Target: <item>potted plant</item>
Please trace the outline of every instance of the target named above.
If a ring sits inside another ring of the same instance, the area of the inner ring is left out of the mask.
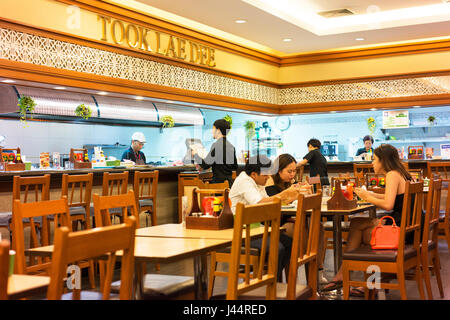
[[[433,126],[435,123],[436,118],[433,116],[429,116],[427,119],[428,122],[430,126]]]
[[[247,144],[247,148],[250,156],[250,141],[256,133],[256,129],[255,131],[256,126],[255,122],[251,121],[246,121],[244,125],[245,130],[246,134]]]
[[[232,126],[232,123],[233,121],[231,116],[227,114],[224,118],[224,120],[225,120],[229,123],[230,127],[231,130]]]
[[[83,105],[85,104],[81,104],[76,108],[75,112],[76,116],[78,116],[86,120],[90,118],[92,114],[92,111],[90,107],[88,106]]]
[[[373,117],[369,117],[367,120],[367,125],[371,135],[373,136],[373,135],[375,131],[376,126],[376,122],[374,118]]]
[[[23,96],[18,99],[18,103],[20,116],[20,121],[25,123],[27,119],[27,114],[29,114],[31,119],[33,118],[33,114],[36,103],[31,97],[27,96]]]
[[[169,115],[164,115],[160,120],[160,121],[163,125],[162,124],[162,128],[170,128],[174,127],[175,123],[173,117]]]

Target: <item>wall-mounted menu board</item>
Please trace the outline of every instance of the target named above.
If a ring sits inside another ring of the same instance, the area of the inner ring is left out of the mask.
[[[384,129],[391,128],[404,128],[409,127],[409,113],[406,109],[405,111],[383,111],[383,127]]]

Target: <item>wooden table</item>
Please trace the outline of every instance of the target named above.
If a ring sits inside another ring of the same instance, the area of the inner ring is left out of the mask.
[[[16,274],[12,274],[8,279],[8,300],[15,300],[32,296],[38,294],[45,293],[49,285],[50,281],[50,277],[46,276],[39,276]]]
[[[341,228],[342,216],[346,215],[350,215],[360,213],[368,211],[371,218],[376,218],[376,206],[372,204],[365,204],[359,205],[355,208],[346,210],[328,210],[327,205],[323,203],[321,210],[321,215],[333,217],[333,243],[334,265],[335,272],[338,271],[342,263],[342,232]],[[295,215],[297,210],[295,207],[282,206],[282,214],[287,215]]]

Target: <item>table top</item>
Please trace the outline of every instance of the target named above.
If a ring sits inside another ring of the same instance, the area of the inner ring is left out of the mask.
[[[169,263],[178,260],[192,257],[198,255],[221,249],[231,245],[231,239],[210,239],[188,238],[175,238],[153,237],[139,237],[141,236],[135,238],[135,260],[140,261],[159,263]],[[51,256],[53,251],[53,245],[29,249],[26,251],[33,254],[33,256]],[[123,255],[122,251],[119,251],[115,254],[119,257]]]
[[[326,204],[322,204],[321,211],[322,215],[334,215],[339,214],[344,215],[348,215],[362,212],[376,208],[376,206],[372,204],[363,204],[359,205],[355,208],[346,210],[328,209]],[[288,214],[292,215],[296,213],[297,209],[296,207],[288,206],[282,206],[281,210],[283,214],[290,215]]]
[[[46,276],[39,276],[16,274],[12,274],[8,279],[8,297],[10,300],[14,300],[32,296],[41,293],[45,293],[49,285],[50,281],[50,277]]]
[[[232,240],[233,236],[234,229],[232,228],[225,229],[219,230],[210,230],[188,229],[183,228],[182,224],[166,224],[143,228],[141,228],[136,230],[136,237],[148,237],[183,238],[212,239],[217,239]],[[264,226],[259,227],[251,228],[251,237],[262,235],[264,231]],[[245,236],[245,233],[242,235]]]

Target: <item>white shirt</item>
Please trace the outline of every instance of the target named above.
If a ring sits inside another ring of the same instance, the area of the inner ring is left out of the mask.
[[[231,188],[229,196],[232,203],[231,209],[234,215],[235,214],[237,203],[240,202],[245,205],[249,205],[256,204],[264,198],[268,197],[264,186],[257,185],[255,181],[243,171],[235,180]]]

